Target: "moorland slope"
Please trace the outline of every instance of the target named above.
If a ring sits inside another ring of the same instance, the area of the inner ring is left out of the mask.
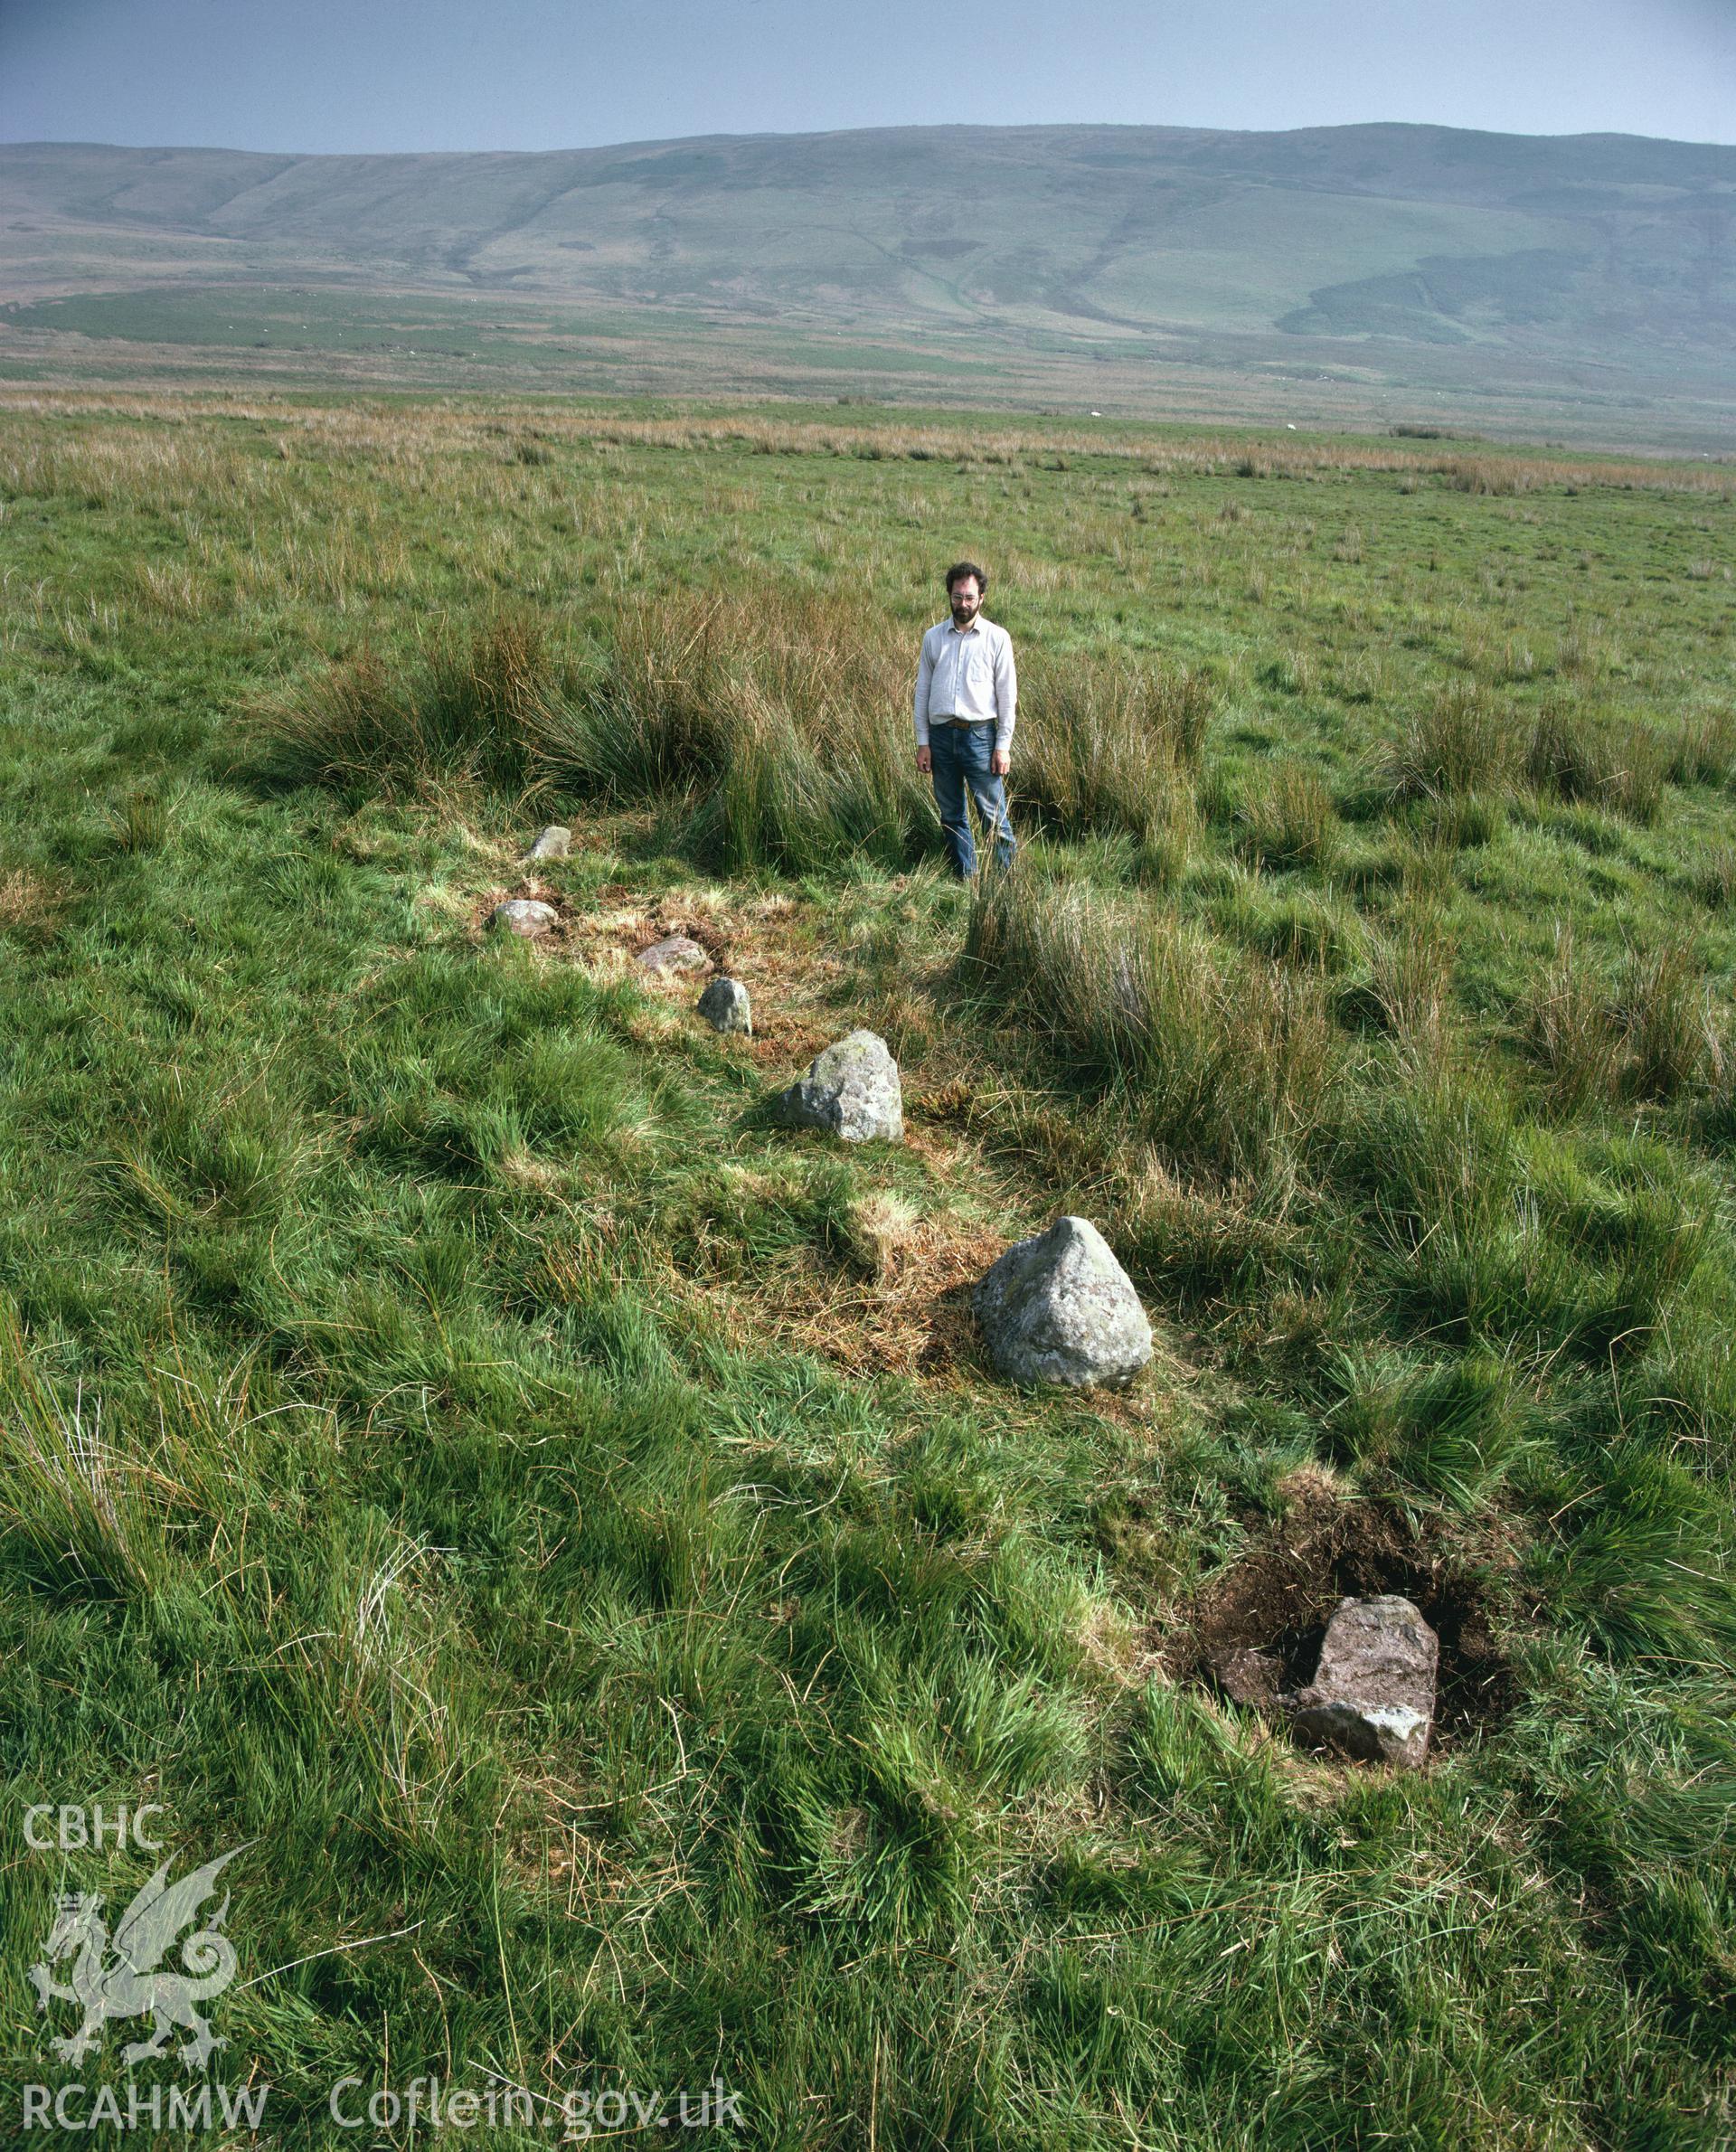
[[[137,367],[141,347],[240,349],[275,371],[476,374],[507,386],[845,388],[978,401],[995,392],[1149,412],[1232,387],[1238,407],[1382,411],[1574,425],[1610,441],[1727,440],[1736,403],[1736,148],[1616,137],[1525,137],[1417,126],[1373,125],[1265,134],[1130,127],[960,127],[704,138],[542,154],[307,156],[55,144],[0,146],[0,356],[14,369],[68,356],[67,338],[121,340],[106,356]]]

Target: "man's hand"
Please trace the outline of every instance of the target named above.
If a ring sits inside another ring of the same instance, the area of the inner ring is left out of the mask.
[[[931,771],[932,760],[930,749],[928,745],[919,746],[916,751],[916,764],[919,773],[929,775]]]
[[[1005,777],[1010,772],[1010,751],[996,749],[993,753],[991,762],[992,772],[996,776]]]

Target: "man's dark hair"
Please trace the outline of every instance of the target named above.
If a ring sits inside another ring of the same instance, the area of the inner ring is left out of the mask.
[[[986,595],[988,580],[986,571],[976,563],[967,560],[956,562],[947,570],[945,580],[947,592],[950,595],[956,584],[967,579],[974,578],[978,585],[979,592]]]

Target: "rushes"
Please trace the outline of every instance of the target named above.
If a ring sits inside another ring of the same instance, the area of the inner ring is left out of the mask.
[[[890,619],[819,606],[785,586],[767,584],[678,610],[634,603],[618,607],[593,627],[593,665],[568,698],[540,714],[535,740],[538,769],[572,790],[618,802],[665,798],[684,804],[687,838],[708,861],[734,870],[770,864],[800,872],[859,850],[895,866],[910,855],[930,815],[927,783],[915,770],[907,706],[914,662],[906,637]]]
[[[823,606],[790,585],[768,580],[684,606],[623,600],[585,625],[586,663],[557,664],[548,631],[532,616],[498,615],[465,639],[443,635],[415,665],[398,673],[367,649],[264,713],[258,729],[296,776],[391,789],[458,776],[514,788],[540,779],[611,803],[671,802],[680,813],[684,841],[709,864],[735,872],[768,866],[802,873],[859,854],[896,868],[933,843],[929,783],[916,770],[908,706],[915,659],[910,630],[886,614]],[[1172,867],[1184,851],[1193,820],[1192,780],[1213,703],[1204,676],[1115,656],[1036,666],[1026,697],[1019,797],[1063,835],[1120,832],[1166,847]]]
[[[1467,457],[1449,458],[1435,467],[1448,477],[1454,489],[1467,494],[1486,496],[1511,496],[1529,492],[1544,476],[1536,464],[1518,458]]]
[[[1617,1056],[1617,1041],[1609,1019],[1608,997],[1601,985],[1578,959],[1571,927],[1557,927],[1553,958],[1524,1012],[1526,1046],[1534,1060],[1547,1071],[1552,1100],[1559,1110],[1570,1113],[1610,1093]]]
[[[1736,909],[1736,845],[1722,844],[1711,847],[1692,878],[1691,885],[1702,901],[1712,911],[1721,912]]]
[[[1315,975],[1235,954],[1222,944],[1152,910],[1118,907],[1083,889],[1058,891],[1008,876],[986,883],[973,906],[967,951],[1005,1002],[1051,1034],[1063,1056],[1121,1087],[1142,1130],[1161,1150],[1237,1175],[1268,1166],[1272,1149],[1305,1139],[1325,1111],[1337,1062],[1322,983]]]
[[[1728,784],[1736,767],[1736,712],[1726,706],[1702,711],[1682,720],[1666,749],[1666,773],[1671,782],[1684,786],[1700,784],[1722,787]]]
[[[1614,986],[1590,969],[1578,951],[1570,928],[1558,927],[1553,958],[1524,1011],[1524,1034],[1530,1052],[1549,1074],[1552,1101],[1567,1113],[1591,1102],[1666,1101],[1720,1079],[1725,1057],[1696,951],[1690,940],[1675,938],[1648,950],[1631,951]]]
[[[1666,753],[1658,738],[1638,723],[1618,722],[1596,710],[1571,711],[1558,703],[1543,711],[1533,728],[1525,760],[1525,772],[1535,789],[1570,802],[1585,802],[1643,824],[1656,819],[1666,770]]]
[[[115,848],[119,853],[140,854],[156,850],[165,842],[170,824],[169,807],[156,789],[145,787],[129,792],[110,816]]]
[[[1382,772],[1388,795],[1395,803],[1452,801],[1480,794],[1501,795],[1510,784],[1514,762],[1511,714],[1477,685],[1455,682],[1410,721],[1387,754]]]
[[[1168,669],[1144,659],[1074,656],[1027,663],[1022,678],[1023,741],[1019,770],[1019,798],[1055,835],[1071,839],[1093,832],[1124,831],[1143,842],[1184,840],[1193,820],[1193,787],[1215,703],[1209,682],[1200,673]]]
[[[1303,869],[1323,872],[1330,867],[1338,849],[1339,825],[1332,795],[1317,774],[1300,762],[1287,759],[1254,779],[1236,808],[1234,839],[1237,851],[1254,867],[1275,870]]]
[[[486,620],[467,638],[441,629],[414,665],[394,670],[371,647],[333,666],[302,690],[267,707],[256,720],[256,733],[291,776],[392,791],[458,776],[515,786],[525,778],[530,737],[552,694],[551,660],[543,628],[533,616],[500,613]]]
[[[1641,721],[1618,719],[1601,708],[1552,702],[1525,727],[1514,709],[1494,697],[1480,684],[1456,682],[1409,722],[1381,763],[1378,778],[1393,805],[1503,799],[1522,783],[1543,798],[1588,804],[1642,825],[1656,820],[1665,780],[1704,781],[1727,766],[1725,739],[1714,719],[1684,728],[1669,745]]]
[[[1438,1066],[1446,1046],[1451,998],[1454,951],[1440,919],[1427,908],[1413,908],[1400,916],[1391,937],[1372,936],[1369,944],[1370,989],[1382,1025],[1393,1038],[1405,1060],[1413,1065]]]
[[[1629,957],[1613,1006],[1613,1020],[1627,1049],[1621,1081],[1627,1096],[1640,1100],[1668,1100],[1699,1085],[1703,1080],[1716,1081],[1723,1058],[1696,951],[1688,940],[1677,939]]]
[[[538,755],[551,776],[606,798],[623,800],[670,795],[688,799],[688,835],[703,856],[727,867],[777,864],[798,871],[859,852],[897,866],[923,848],[933,822],[928,781],[915,771],[908,708],[915,656],[910,631],[888,617],[820,606],[780,583],[712,599],[676,623],[659,609],[622,608],[600,626],[597,668],[582,692],[542,723]],[[1064,836],[1114,831],[1184,847],[1192,816],[1191,779],[1213,705],[1203,676],[1111,656],[1033,664],[1024,682],[1018,799]]]

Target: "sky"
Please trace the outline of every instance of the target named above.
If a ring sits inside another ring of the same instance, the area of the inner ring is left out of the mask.
[[[788,132],[924,124],[1130,123],[1260,129],[1407,119],[1520,133],[1619,132],[1736,144],[1736,0],[1081,0],[946,6],[926,0],[0,0],[0,139],[202,146],[302,153],[576,147],[710,133]]]

